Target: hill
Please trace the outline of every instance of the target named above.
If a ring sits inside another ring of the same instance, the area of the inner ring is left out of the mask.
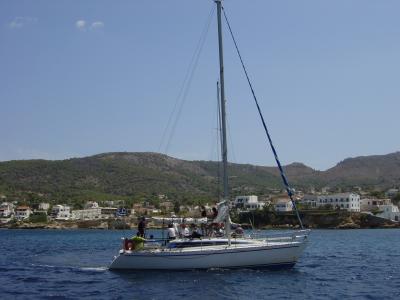
[[[321,174],[323,181],[328,182],[332,185],[336,186],[340,185],[343,186],[356,185],[365,186],[369,185],[375,186],[378,188],[387,188],[392,186],[396,186],[400,184],[400,152],[396,152],[391,154],[383,155],[363,156],[345,159],[334,167],[329,169]]]
[[[0,162],[0,192],[8,195],[12,194],[43,193],[47,198],[63,200],[72,199],[77,202],[92,199],[102,200],[109,199],[142,199],[155,198],[159,194],[166,194],[175,199],[198,201],[212,198],[216,199],[220,190],[218,177],[220,166],[219,162],[207,161],[190,161],[182,160],[156,153],[107,153],[86,157],[55,161],[39,160],[29,160]],[[333,187],[371,186],[385,188],[400,184],[400,152],[385,155],[360,157],[346,159],[327,171],[317,171],[300,163],[294,163],[285,167],[287,176],[294,187],[305,188],[312,186],[319,187],[326,185]],[[264,193],[271,189],[282,188],[281,180],[277,168],[244,164],[229,164],[230,188],[233,194],[250,193]]]

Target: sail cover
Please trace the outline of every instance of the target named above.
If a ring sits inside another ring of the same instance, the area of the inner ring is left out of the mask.
[[[219,203],[218,204],[218,213],[217,217],[212,221],[215,223],[222,223],[226,221],[229,216],[229,208],[227,202],[228,201],[223,201]]]

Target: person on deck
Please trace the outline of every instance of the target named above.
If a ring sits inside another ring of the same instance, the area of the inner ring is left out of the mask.
[[[192,233],[190,237],[193,239],[194,238],[201,238],[202,236],[202,234],[200,234],[199,230],[196,225],[195,227],[194,225]]]
[[[176,238],[176,231],[174,227],[174,225],[172,225],[171,223],[169,224],[168,225],[167,235],[169,240],[175,240]]]
[[[181,236],[185,238],[187,238],[191,235],[190,234],[189,230],[185,224],[182,224],[181,227]]]
[[[244,231],[242,227],[240,226],[242,225],[238,225],[238,226],[234,231],[232,234],[232,237],[236,238],[241,237],[245,236],[244,235]]]
[[[212,219],[214,220],[218,215],[218,211],[216,207],[213,207],[212,210]]]
[[[176,239],[176,231],[172,223],[168,224],[168,231],[167,229],[168,239],[171,240],[172,240]]]
[[[201,206],[201,216],[202,218],[207,217],[207,212],[205,206]]]
[[[138,231],[140,235],[140,237],[144,238],[145,237],[145,233],[146,225],[145,217],[142,217],[139,223],[138,224]]]

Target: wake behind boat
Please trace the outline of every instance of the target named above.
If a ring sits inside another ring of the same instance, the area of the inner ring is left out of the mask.
[[[202,236],[196,236],[167,240],[142,240],[138,237],[131,240],[124,239],[123,247],[110,265],[111,270],[129,269],[134,270],[175,270],[221,268],[252,268],[275,267],[291,267],[296,263],[307,244],[308,230],[304,230],[296,205],[293,199],[293,195],[274,147],[249,78],[227,18],[222,6],[222,0],[214,0],[217,7],[220,75],[220,89],[218,90],[221,137],[223,196],[218,208],[218,215],[207,224],[211,230],[204,230]],[[242,234],[238,235],[232,231],[233,226],[229,214],[229,204],[227,142],[226,124],[224,78],[222,35],[222,11],[233,40],[258,110],[264,128],[288,195],[292,202],[298,218],[301,230],[292,232],[287,232],[279,236],[259,238],[250,235],[246,237]],[[136,238],[140,242],[140,247],[133,246]],[[213,225],[217,225],[217,232],[214,231]]]

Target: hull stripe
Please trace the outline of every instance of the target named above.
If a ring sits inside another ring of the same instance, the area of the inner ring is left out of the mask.
[[[136,271],[134,270],[149,271],[166,270],[174,272],[181,271],[198,270],[221,269],[259,269],[266,268],[274,269],[293,268],[296,263],[296,261],[292,261],[290,262],[273,263],[267,264],[247,265],[223,267],[212,267],[190,268],[181,268],[183,269],[178,268],[174,269],[166,268],[162,269],[162,268],[116,268],[109,267],[111,271],[115,270],[122,271]]]
[[[125,254],[120,254],[125,256],[144,257],[152,257],[156,256],[161,258],[166,257],[177,256],[181,257],[182,256],[203,256],[216,255],[231,254],[247,252],[252,252],[265,251],[281,249],[290,248],[297,248],[301,246],[297,245],[295,246],[289,246],[281,247],[267,248],[255,249],[249,250],[249,249],[233,251],[224,251],[222,250],[214,252],[206,253],[201,253],[185,254],[179,253],[175,254],[171,254],[171,252],[163,252],[144,254],[139,253]]]

